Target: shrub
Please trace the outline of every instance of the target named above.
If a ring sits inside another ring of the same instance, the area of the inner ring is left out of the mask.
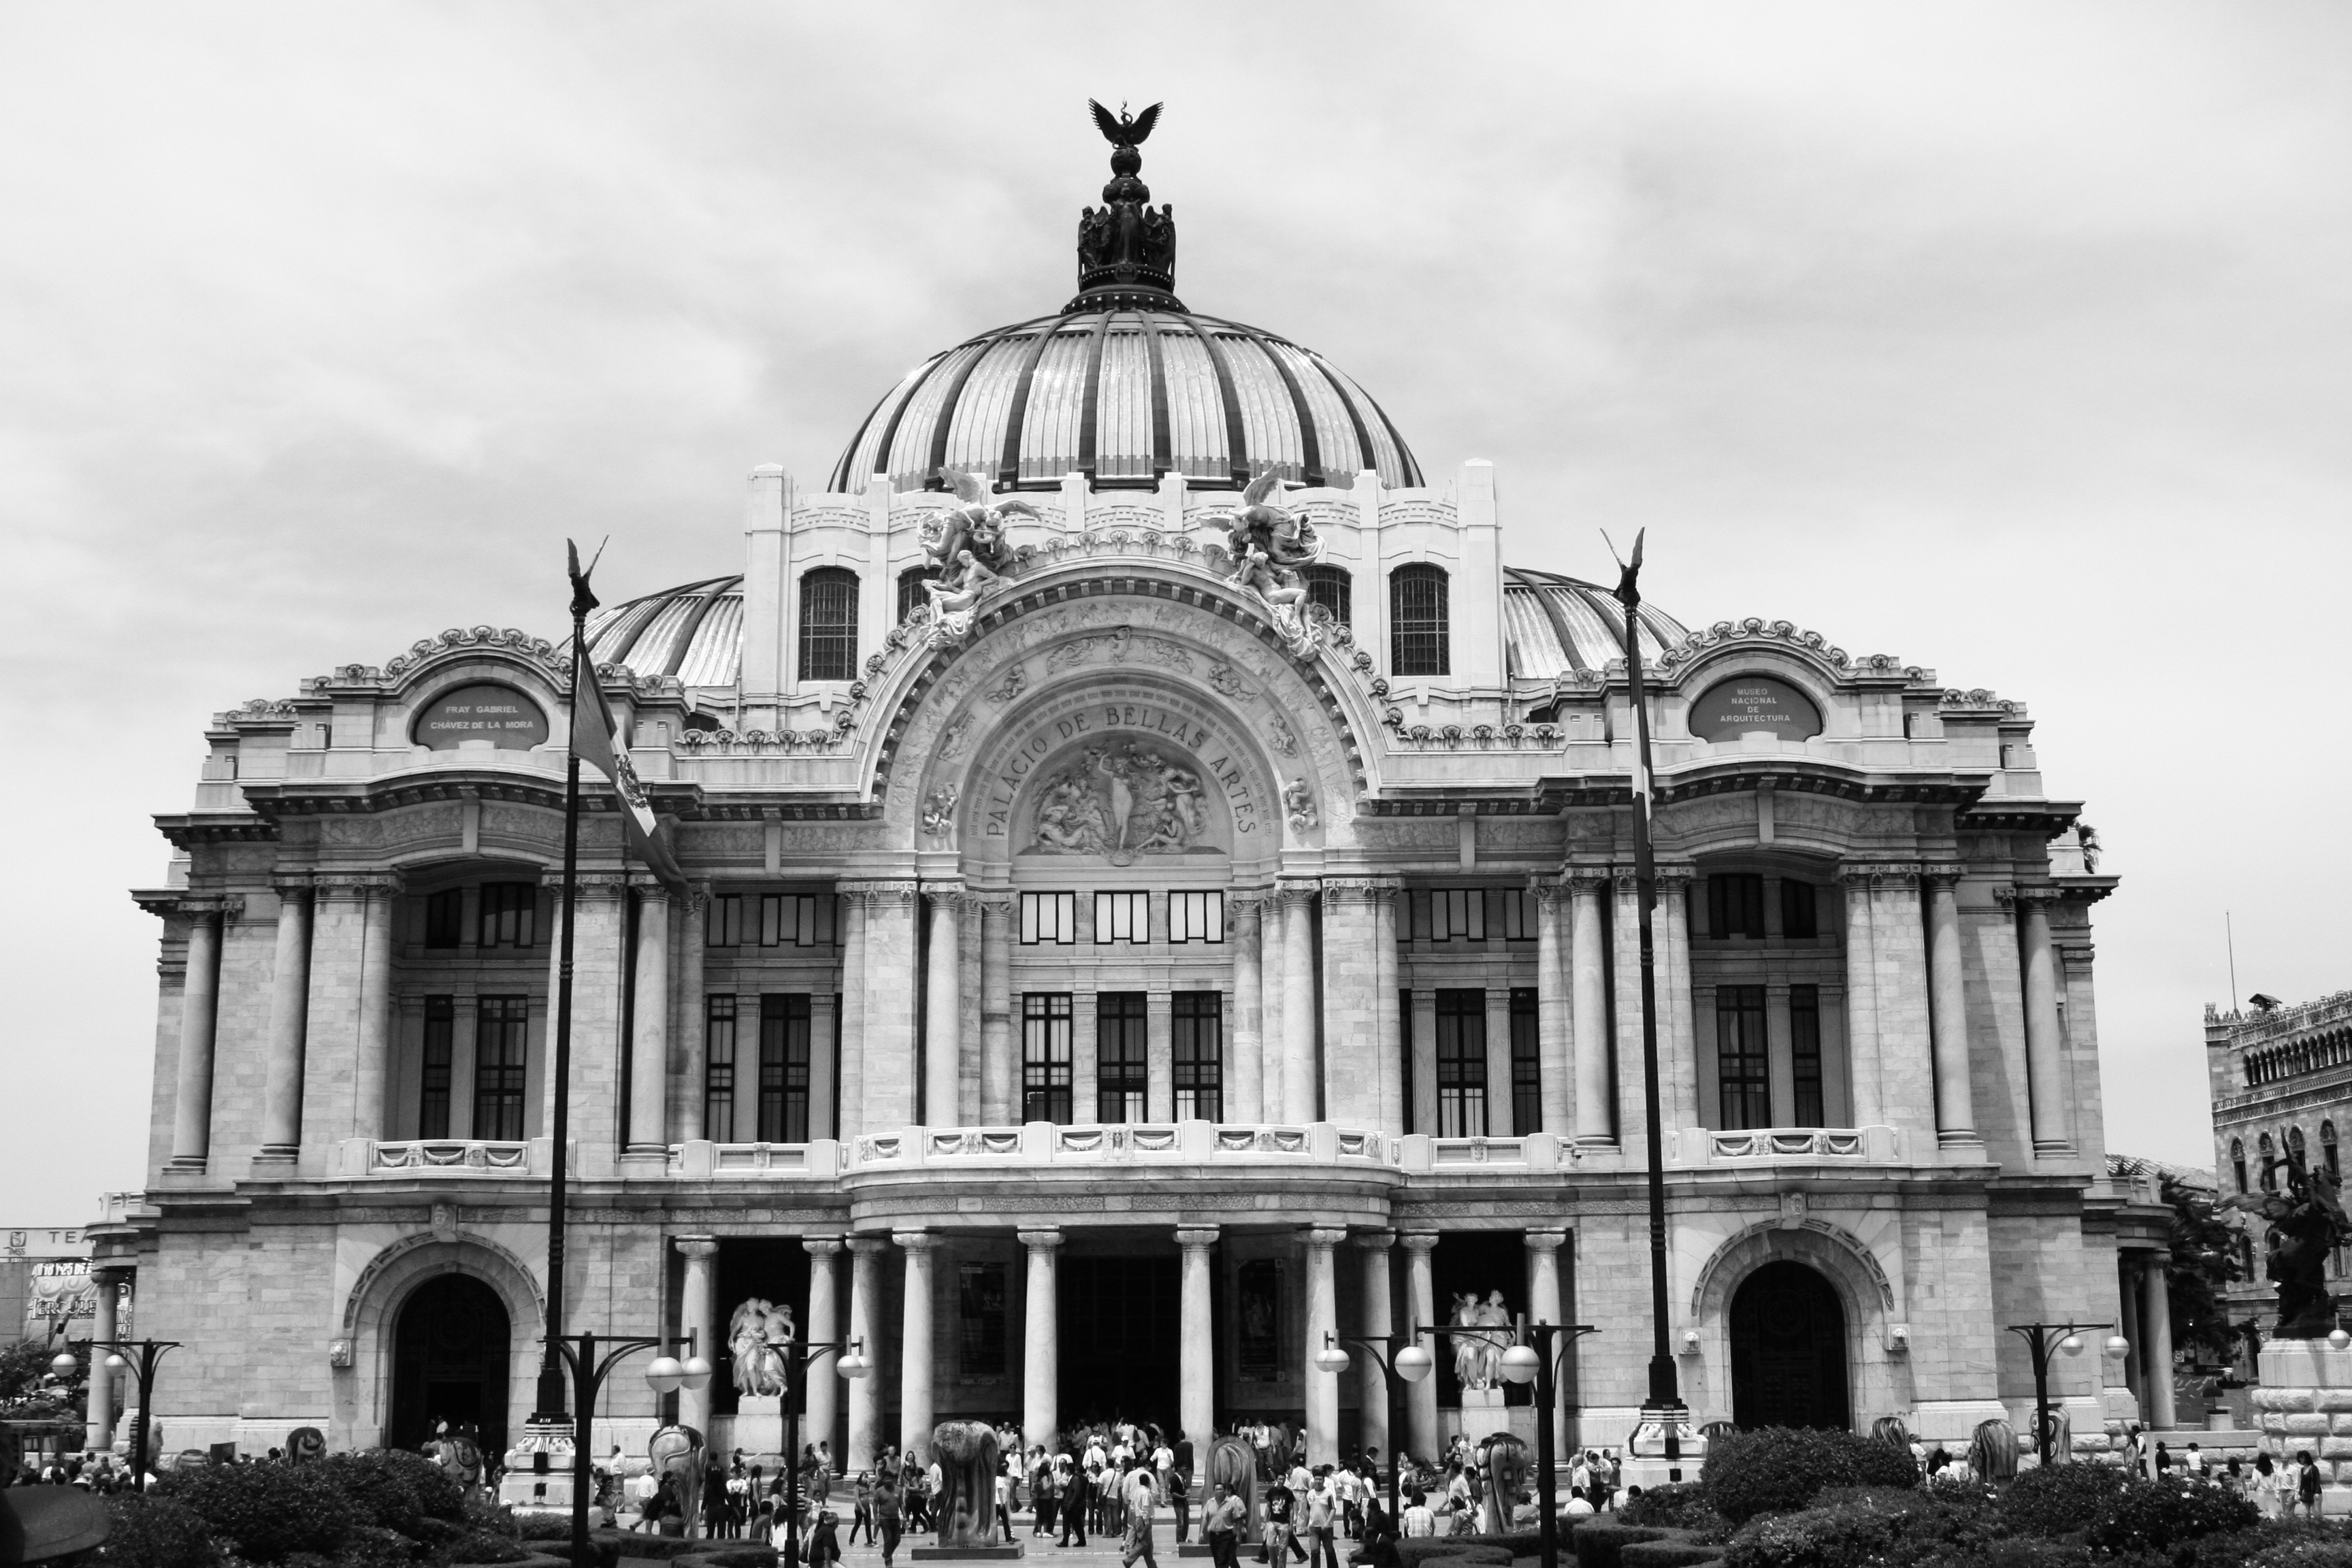
[[[569,1541],[571,1533],[571,1520],[565,1515],[533,1512],[513,1516],[520,1540],[532,1542]]]
[[[777,1568],[780,1553],[772,1547],[744,1545],[727,1548],[698,1555],[687,1561],[700,1568]]]
[[[1813,1508],[1792,1513],[1762,1515],[1742,1527],[1724,1551],[1725,1561],[1732,1568],[1861,1568],[1862,1564],[1910,1563],[1978,1552],[1993,1535],[1995,1516],[1988,1500],[1973,1496],[1937,1496],[1914,1488],[1824,1489]]]
[[[394,1451],[367,1454],[336,1454],[322,1460],[317,1468],[351,1500],[353,1511],[364,1524],[415,1537],[424,1519],[455,1521],[464,1518],[465,1496],[462,1489],[434,1462],[417,1454]]]
[[[1396,1545],[1399,1568],[1425,1568],[1440,1560],[1460,1559],[1452,1568],[1475,1565],[1479,1568],[1509,1568],[1514,1554],[1509,1548],[1494,1544],[1489,1538],[1440,1537],[1400,1540]]]
[[[2023,1470],[1999,1493],[1999,1511],[2004,1531],[2015,1535],[2053,1537],[2080,1530],[2111,1504],[2133,1479],[2121,1467],[2101,1464],[2069,1464]]]
[[[217,1568],[221,1555],[205,1519],[188,1507],[162,1498],[120,1493],[107,1499],[111,1528],[107,1541],[96,1550],[96,1561],[111,1568]]]
[[[1708,1505],[1734,1526],[1741,1525],[1761,1513],[1805,1509],[1823,1488],[1837,1486],[1914,1486],[1917,1473],[1906,1452],[1849,1432],[1792,1428],[1765,1428],[1719,1435],[1709,1445],[1700,1479]]]
[[[2128,1552],[2160,1551],[2198,1538],[2242,1530],[2258,1521],[2260,1515],[2255,1505],[2212,1484],[2147,1480],[2133,1477],[2097,1512],[2083,1533],[2086,1544],[2115,1556]]]
[[[156,1494],[198,1513],[232,1555],[257,1564],[279,1563],[296,1552],[333,1555],[347,1533],[362,1521],[324,1465],[269,1465],[205,1466],[177,1470],[158,1479]]]
[[[531,1555],[515,1535],[474,1531],[460,1535],[449,1544],[446,1554],[447,1562],[460,1564],[515,1563]]]
[[[1626,1526],[1611,1522],[1587,1521],[1578,1524],[1571,1532],[1570,1547],[1579,1568],[1621,1568],[1621,1553],[1628,1545],[1665,1539],[1665,1532],[1660,1529]]]
[[[363,1524],[348,1531],[335,1556],[340,1568],[409,1568],[420,1553],[420,1542],[394,1530]]]
[[[1633,1543],[1625,1546],[1619,1554],[1622,1568],[1697,1568],[1698,1564],[1715,1563],[1720,1561],[1721,1547],[1685,1539],[1674,1539]]]
[[[1727,1521],[1707,1504],[1703,1488],[1696,1483],[1667,1483],[1643,1490],[1639,1496],[1631,1498],[1618,1512],[1619,1522],[1629,1525],[1685,1529],[1717,1539],[1728,1535]]]

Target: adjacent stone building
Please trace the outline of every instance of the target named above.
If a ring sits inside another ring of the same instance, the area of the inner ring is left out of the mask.
[[[741,537],[700,581],[607,607],[592,625],[593,671],[691,884],[679,897],[625,858],[610,788],[592,780],[577,910],[570,1323],[615,1334],[688,1327],[719,1342],[742,1302],[791,1307],[802,1335],[862,1340],[877,1375],[814,1383],[809,1419],[852,1464],[950,1414],[1008,1418],[1031,1435],[1113,1413],[1204,1433],[1252,1417],[1302,1423],[1318,1458],[1365,1443],[1431,1451],[1463,1400],[1448,1355],[1391,1435],[1375,1373],[1317,1371],[1323,1338],[1448,1320],[1464,1299],[1601,1329],[1571,1363],[1560,1423],[1587,1442],[1623,1443],[1644,1388],[1649,1300],[1631,804],[1636,758],[1617,605],[1589,583],[1506,564],[1505,531],[1567,527],[1569,495],[1530,482],[1506,505],[1486,462],[1427,476],[1387,411],[1322,355],[1177,298],[1171,231],[1121,145],[1067,305],[925,360],[860,421],[821,490],[754,469]],[[2090,911],[2116,884],[2084,861],[2074,803],[2047,789],[2025,707],[1775,619],[1715,620],[1697,631],[1652,607],[1638,627],[1656,742],[1658,984],[1675,1346],[1696,1418],[1861,1426],[1891,1414],[1941,1439],[2031,1405],[2032,1373],[2007,1322],[2118,1320],[2118,1236],[2136,1190],[2105,1163]],[[175,852],[168,879],[135,895],[163,926],[148,1203],[106,1245],[140,1272],[142,1327],[181,1342],[158,1398],[173,1447],[322,1426],[335,1446],[415,1442],[443,1418],[509,1436],[530,1409],[543,1290],[566,646],[475,625],[217,716],[192,807],[157,819]],[[1013,503],[1002,579],[933,613],[925,546],[960,473]],[[1291,595],[1237,582],[1227,517],[1262,475],[1286,481],[1273,515],[1317,552]],[[773,1444],[772,1413],[723,1375],[677,1411],[730,1447]],[[2126,1372],[2094,1354],[2056,1367],[2078,1431],[2095,1432]],[[635,1445],[666,1412],[623,1375],[603,1416]]]
[[[2285,1189],[2283,1173],[2272,1163],[2299,1156],[2308,1168],[2343,1175],[2339,1139],[2352,1136],[2352,990],[2298,1005],[2225,1013],[2208,1004],[2204,1020],[2218,1181],[2223,1196]],[[2275,1293],[2263,1268],[2267,1226],[2260,1215],[2243,1215],[2242,1279],[2223,1292],[2233,1322],[2260,1322],[2266,1335],[2274,1312]],[[2329,1263],[2330,1289],[2342,1295],[2352,1260],[2339,1248]]]

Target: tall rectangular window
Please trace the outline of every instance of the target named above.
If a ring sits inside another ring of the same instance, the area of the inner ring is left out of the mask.
[[[1439,1116],[1438,1137],[1475,1137],[1486,1134],[1486,1056],[1485,992],[1477,989],[1443,989],[1436,992],[1435,1060]]]
[[[1769,1059],[1766,1028],[1765,989],[1762,985],[1744,984],[1717,987],[1717,1062],[1720,1100],[1720,1129],[1728,1131],[1770,1127]]]
[[[742,909],[744,900],[741,895],[713,896],[708,906],[705,925],[707,947],[728,948],[740,945],[742,938]]]
[[[1538,935],[1536,896],[1530,889],[1487,889],[1486,893],[1485,928],[1489,933],[1500,935],[1510,942],[1535,941]]]
[[[808,1140],[812,1001],[808,994],[767,994],[761,996],[759,1106],[759,1142],[797,1143]]]
[[[1759,873],[1711,874],[1707,879],[1708,936],[1716,938],[1762,938],[1765,934],[1763,916],[1763,879]]]
[[[1817,890],[1813,884],[1785,878],[1780,880],[1781,934],[1786,938],[1813,938],[1819,936]]]
[[[1445,942],[1456,940],[1485,941],[1487,935],[1486,901],[1483,889],[1436,889],[1429,894],[1431,916],[1430,941]]]
[[[738,1014],[737,998],[731,994],[710,994],[706,1003],[706,1034],[705,1135],[713,1142],[723,1143],[735,1142],[736,1054]]]
[[[461,946],[463,889],[452,889],[428,895],[425,900],[425,947],[442,951]]]
[[[1097,1027],[1097,1121],[1105,1124],[1140,1122],[1147,1119],[1148,1068],[1147,1042],[1147,998],[1144,993],[1100,993],[1096,999]]]
[[[829,566],[807,573],[801,580],[799,676],[802,680],[850,680],[856,679],[856,641],[858,616],[859,580],[853,572]]]
[[[424,1139],[447,1139],[450,1135],[451,1100],[454,1043],[454,996],[428,995],[425,1000],[422,1079],[417,1135]]]
[[[1150,903],[1148,892],[1097,892],[1094,896],[1094,942],[1098,944],[1116,942],[1146,943],[1150,939]]]
[[[1434,565],[1417,563],[1400,567],[1391,574],[1391,676],[1443,676],[1450,673],[1450,647],[1447,574]]]
[[[1412,994],[1410,989],[1399,989],[1400,1039],[1402,1055],[1401,1074],[1402,1107],[1402,1130],[1407,1134],[1415,1133],[1414,1114],[1415,1096],[1414,1068],[1416,1048]]]
[[[513,1142],[523,1139],[527,1073],[528,997],[522,996],[483,996],[478,1002],[473,1133],[477,1140]]]
[[[1216,1121],[1222,1118],[1222,1027],[1223,997],[1220,992],[1178,992],[1171,995],[1172,1070],[1176,1119]]]
[[[1020,941],[1024,946],[1045,943],[1067,944],[1076,943],[1076,896],[1074,892],[1024,892],[1019,895]]]
[[[762,895],[760,900],[760,945],[808,947],[836,943],[835,899],[835,895]]]
[[[1002,1377],[1007,1371],[1007,1268],[1003,1262],[964,1262],[959,1268],[959,1372],[964,1376]]]
[[[1818,985],[1796,984],[1790,991],[1790,1044],[1793,1085],[1793,1124],[1815,1128],[1824,1124],[1825,1117],[1821,1019]]]
[[[1220,890],[1191,892],[1171,892],[1169,896],[1169,939],[1171,943],[1200,942],[1222,942],[1224,939],[1224,894]]]
[[[485,948],[502,946],[528,948],[533,945],[538,888],[534,883],[515,882],[508,883],[485,883],[479,890],[478,945]]]
[[[1023,995],[1023,1121],[1048,1121],[1066,1126],[1073,1122],[1073,997],[1068,994],[1028,993]]]
[[[1543,1130],[1542,1089],[1538,991],[1530,987],[1512,988],[1509,1002],[1513,1131],[1520,1137]]]

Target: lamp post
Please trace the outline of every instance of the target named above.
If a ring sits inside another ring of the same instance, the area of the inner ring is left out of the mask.
[[[1638,899],[1639,977],[1647,1153],[1647,1184],[1654,1348],[1649,1365],[1649,1396],[1643,1406],[1642,1426],[1660,1426],[1669,1481],[1681,1480],[1681,1431],[1688,1414],[1679,1395],[1677,1368],[1671,1350],[1664,1165],[1662,1100],[1656,1021],[1654,925],[1657,885],[1651,833],[1652,757],[1639,644],[1639,573],[1643,557],[1643,534],[1637,534],[1631,562],[1622,565],[1614,595],[1622,609],[1621,638],[1628,672],[1636,744],[1633,804],[1633,832]]]
[[[2112,1327],[2107,1322],[2050,1324],[2038,1322],[2007,1326],[2007,1331],[2018,1333],[2027,1343],[2032,1362],[2035,1387],[2035,1436],[2039,1463],[2046,1468],[2051,1462],[2048,1386],[2048,1372],[2053,1353],[2079,1356],[2085,1348],[2082,1331]],[[2119,1360],[2129,1352],[2129,1342],[2116,1334],[2105,1342],[2104,1352],[2110,1360]]]
[[[840,1352],[835,1365],[838,1375],[853,1381],[864,1378],[870,1371],[870,1363],[862,1353],[862,1340],[853,1339],[836,1342],[795,1342],[783,1353],[784,1384],[782,1400],[785,1419],[783,1464],[786,1473],[786,1541],[782,1562],[787,1564],[798,1563],[800,1552],[799,1434],[799,1394],[804,1390],[806,1370],[827,1353]]]
[[[1340,1335],[1327,1330],[1324,1347],[1317,1352],[1314,1359],[1318,1369],[1335,1377],[1344,1373],[1352,1363],[1345,1346],[1356,1345],[1370,1356],[1382,1375],[1388,1399],[1389,1427],[1391,1436],[1388,1479],[1389,1529],[1398,1530],[1401,1455],[1392,1436],[1404,1430],[1403,1393],[1405,1384],[1426,1379],[1434,1363],[1429,1352],[1413,1342],[1411,1335],[1392,1334],[1379,1338]]]
[[[593,1332],[583,1332],[573,1339],[549,1339],[547,1362],[569,1372],[578,1408],[575,1426],[572,1514],[572,1559],[574,1563],[587,1563],[587,1517],[593,1481],[591,1453],[593,1414],[599,1391],[611,1370],[625,1356],[644,1348],[684,1346],[689,1352],[684,1363],[665,1352],[646,1368],[645,1379],[656,1394],[667,1394],[681,1386],[698,1389],[707,1384],[713,1368],[697,1351],[695,1335],[599,1340]],[[544,1411],[547,1373],[541,1376],[541,1405]]]
[[[142,1492],[148,1469],[146,1458],[147,1437],[152,1429],[152,1391],[157,1365],[163,1355],[183,1342],[144,1339],[137,1341],[85,1341],[68,1342],[93,1354],[92,1377],[106,1376],[118,1370],[130,1369],[139,1392],[139,1416],[132,1424],[131,1458],[134,1489]],[[61,1376],[69,1376],[76,1367],[76,1358],[68,1351],[53,1359],[50,1369]],[[111,1352],[102,1363],[97,1363],[93,1352],[100,1348]]]
[[[1500,1371],[1507,1381],[1519,1384],[1535,1383],[1534,1398],[1538,1410],[1537,1451],[1540,1553],[1543,1568],[1556,1568],[1559,1558],[1557,1533],[1555,1422],[1558,1402],[1556,1373],[1569,1348],[1583,1335],[1601,1331],[1597,1325],[1528,1323],[1523,1315],[1514,1329],[1420,1324],[1414,1331],[1438,1337],[1507,1338],[1513,1341],[1502,1354]]]

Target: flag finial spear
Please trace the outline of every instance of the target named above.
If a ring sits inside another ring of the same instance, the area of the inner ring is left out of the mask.
[[[590,578],[609,538],[600,542],[596,553],[584,570],[581,565],[575,543],[567,538],[567,570],[572,588],[572,612],[575,617],[583,616],[601,605],[590,587]]]

